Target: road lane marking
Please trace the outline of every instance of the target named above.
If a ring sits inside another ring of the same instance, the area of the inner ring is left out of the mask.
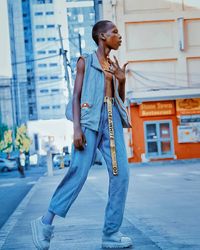
[[[189,174],[200,175],[200,171],[190,171]]]
[[[137,176],[142,177],[153,177],[153,175],[151,174],[137,174]]]
[[[180,176],[180,174],[178,173],[168,172],[165,172],[161,173],[161,175],[170,176]]]
[[[33,185],[37,182],[35,181],[31,181],[26,183],[28,184],[26,185]]]
[[[0,187],[10,187],[15,185],[17,183],[7,183],[3,184],[0,184]]]

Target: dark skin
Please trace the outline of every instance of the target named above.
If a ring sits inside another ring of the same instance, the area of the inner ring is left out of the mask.
[[[105,96],[114,97],[113,79],[113,75],[115,76],[119,83],[118,89],[119,95],[124,102],[125,99],[125,68],[128,63],[124,64],[122,68],[119,65],[118,61],[114,55],[114,60],[109,59],[109,55],[111,50],[117,50],[121,44],[122,40],[117,28],[111,21],[107,25],[107,32],[99,34],[98,43],[97,56],[102,67],[103,71],[105,75]],[[80,121],[80,103],[81,93],[84,75],[85,67],[85,61],[81,57],[77,63],[77,71],[74,88],[73,97],[73,116],[74,122],[73,120],[74,132],[74,145],[77,150],[83,150],[86,145],[86,139],[84,134],[82,131]]]

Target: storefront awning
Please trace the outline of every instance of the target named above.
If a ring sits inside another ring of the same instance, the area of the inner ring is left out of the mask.
[[[188,88],[186,89],[182,89],[176,90],[178,89],[168,90],[161,90],[149,91],[139,92],[129,91],[127,94],[127,96],[129,103],[135,103],[140,104],[144,102],[171,100],[191,98],[200,98],[200,88]]]

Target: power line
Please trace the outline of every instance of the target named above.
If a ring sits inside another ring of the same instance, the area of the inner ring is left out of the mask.
[[[11,65],[24,64],[25,64],[36,61],[43,60],[56,57],[60,56],[60,54],[56,54],[58,55],[55,55],[44,57],[39,58],[35,59],[28,60],[19,62],[11,63]]]
[[[138,72],[140,71],[130,70],[131,69],[127,70],[127,73],[132,73],[132,77],[134,77],[136,75],[146,81],[149,82],[156,84],[158,85],[155,85],[155,88],[163,88],[161,85],[161,83],[166,85],[170,87],[164,88],[166,89],[174,89],[176,88],[181,89],[194,88],[197,86],[189,86],[191,85],[186,86],[180,86],[180,84],[172,84],[169,82],[168,82],[161,80],[157,80],[153,78],[153,79],[146,76],[140,73]],[[196,85],[200,87],[200,82],[195,82],[189,81],[191,82],[185,81],[188,83],[192,84],[192,85]],[[169,78],[161,76],[163,77],[161,78],[177,81],[177,79],[175,78]],[[142,83],[148,87],[149,87],[149,84],[144,82]],[[137,79],[138,81],[138,78]]]

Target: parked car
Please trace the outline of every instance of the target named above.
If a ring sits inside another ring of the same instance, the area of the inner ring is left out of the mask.
[[[17,161],[13,159],[14,160],[3,159],[5,158],[0,158],[0,171],[3,172],[11,171],[12,170],[17,169],[18,165],[17,167]]]
[[[70,165],[70,161],[71,159],[70,154],[60,155],[62,154],[56,154],[53,158],[53,166],[56,167],[61,167],[61,162],[64,161],[64,165],[65,167],[69,167]]]

